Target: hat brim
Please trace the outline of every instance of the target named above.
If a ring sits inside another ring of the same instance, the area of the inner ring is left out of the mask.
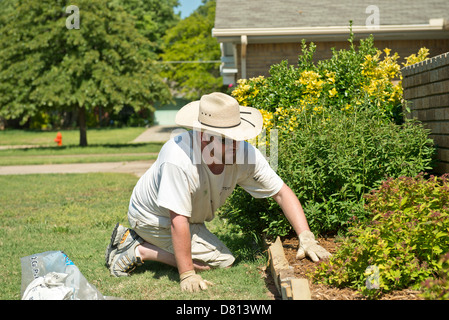
[[[194,129],[198,131],[207,131],[220,134],[237,141],[241,141],[251,139],[258,136],[262,130],[263,126],[263,117],[259,110],[252,107],[240,106],[240,115],[241,121],[239,125],[232,127],[216,127],[205,125],[198,121],[198,118],[200,101],[194,101],[182,107],[177,113],[175,120],[176,124],[180,126]]]

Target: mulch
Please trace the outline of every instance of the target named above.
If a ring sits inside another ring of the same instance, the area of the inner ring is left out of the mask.
[[[296,260],[296,254],[299,242],[297,237],[282,239],[282,242],[286,258],[290,266],[294,268],[295,277],[309,279],[309,286],[311,293],[312,300],[366,300],[357,290],[346,288],[341,289],[313,282],[310,275],[319,263],[315,263],[308,258],[300,260]],[[394,291],[381,297],[381,300],[422,300],[419,291],[408,289]],[[331,237],[327,238],[318,238],[318,243],[331,253],[335,253],[339,244],[335,241],[335,237]]]

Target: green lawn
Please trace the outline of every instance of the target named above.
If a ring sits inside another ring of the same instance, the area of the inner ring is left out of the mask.
[[[117,222],[128,225],[126,214],[130,195],[137,180],[136,176],[125,174],[96,174],[29,175],[21,176],[0,176],[0,273],[0,299],[6,300],[20,299],[21,275],[20,258],[36,253],[54,250],[63,250],[78,267],[83,274],[103,295],[119,297],[125,299],[231,299],[269,299],[268,291],[259,269],[266,264],[267,258],[243,236],[230,235],[227,231],[229,227],[217,218],[210,228],[226,243],[236,256],[236,264],[230,269],[207,271],[203,273],[204,278],[215,283],[209,290],[191,295],[180,291],[177,269],[154,262],[147,263],[131,277],[123,278],[112,278],[104,264],[104,251],[109,241],[111,231]]]
[[[52,142],[56,132],[13,130],[0,131],[0,145],[35,146],[31,148],[0,149],[0,166],[18,165],[52,164],[75,163],[104,162],[147,160],[155,159],[163,143],[130,143],[146,129],[142,128],[121,128],[119,129],[92,129],[88,131],[89,146],[85,147],[79,147],[77,139],[79,135],[78,131],[71,130],[62,132],[63,138],[63,146],[59,147],[54,145],[46,146],[49,141]]]
[[[96,145],[85,147],[70,146],[15,149],[0,150],[0,166],[17,165],[52,164],[75,163],[108,162],[122,161],[145,160],[156,159],[158,153],[163,144],[161,143],[146,143],[142,144],[105,145]]]
[[[44,146],[56,146],[54,140],[58,131],[44,131],[22,130],[5,130],[0,132],[0,145],[21,145]],[[146,130],[144,127],[131,127],[127,128],[116,128],[94,129],[88,129],[87,132],[88,145],[101,145],[106,144],[110,145],[115,144],[124,144],[129,143]],[[63,146],[79,146],[79,130],[61,130]]]

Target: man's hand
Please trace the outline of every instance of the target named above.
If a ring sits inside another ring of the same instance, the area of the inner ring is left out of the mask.
[[[299,234],[299,248],[296,257],[298,259],[302,259],[308,256],[315,262],[319,261],[321,259],[327,259],[332,255],[328,251],[319,245],[318,245],[314,235],[311,231],[306,230]]]
[[[180,281],[181,289],[182,291],[197,292],[201,290],[206,290],[208,287],[208,285],[212,285],[214,284],[206,280],[203,280],[201,276],[197,274],[196,274],[194,270],[190,270],[185,272],[180,275]]]

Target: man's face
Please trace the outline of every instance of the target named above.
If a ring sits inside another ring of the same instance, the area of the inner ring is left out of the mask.
[[[202,144],[205,145],[203,151],[203,158],[208,164],[212,163],[219,164],[233,164],[236,162],[236,158],[237,152],[240,142],[225,137],[217,134],[212,134],[203,132],[201,136],[202,136]]]

